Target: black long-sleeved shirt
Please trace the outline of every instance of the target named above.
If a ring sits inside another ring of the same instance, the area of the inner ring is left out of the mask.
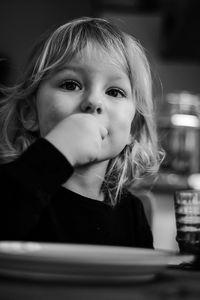
[[[33,144],[17,159],[10,163],[1,165],[0,170],[0,240],[14,240],[71,243],[74,243],[126,246],[152,248],[153,244],[152,234],[145,216],[144,210],[140,200],[128,192],[124,192],[118,204],[114,208],[104,202],[84,197],[61,186],[73,174],[73,168],[67,160],[51,143],[44,139],[40,138]]]

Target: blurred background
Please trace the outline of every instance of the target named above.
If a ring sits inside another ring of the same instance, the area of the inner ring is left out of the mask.
[[[154,94],[157,110],[157,120],[160,143],[166,151],[166,157],[162,164],[158,179],[151,191],[146,183],[140,193],[154,234],[154,248],[177,250],[173,195],[175,190],[191,187],[200,188],[200,180],[198,176],[200,172],[200,47],[200,0],[67,0],[0,0],[0,83],[8,85],[13,84],[23,70],[23,66],[34,42],[44,32],[77,17],[84,16],[102,17],[112,20],[122,29],[136,37],[145,48],[152,67],[154,83]]]

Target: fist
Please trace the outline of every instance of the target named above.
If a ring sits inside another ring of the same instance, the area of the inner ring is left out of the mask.
[[[96,117],[90,114],[82,113],[70,115],[60,122],[47,134],[45,138],[55,146],[68,160],[74,167],[83,165],[91,162],[98,161],[101,157],[103,146],[103,142],[108,133],[107,129],[99,123]]]

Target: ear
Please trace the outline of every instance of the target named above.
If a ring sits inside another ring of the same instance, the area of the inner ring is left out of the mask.
[[[34,132],[39,130],[39,126],[37,120],[35,119],[29,119],[31,120],[23,121],[23,124],[24,128],[28,130],[29,131],[30,131]]]
[[[25,108],[22,110],[22,121],[24,128],[30,131],[34,132],[39,130],[38,116],[37,115],[36,107],[31,102],[31,106],[30,103],[27,111],[27,107],[23,107]]]

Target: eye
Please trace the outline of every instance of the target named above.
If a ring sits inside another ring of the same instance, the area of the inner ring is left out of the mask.
[[[126,97],[126,93],[122,90],[118,88],[111,88],[105,93],[112,97],[118,98],[122,98]]]
[[[74,80],[66,80],[60,84],[59,87],[65,90],[72,91],[82,90],[81,89],[81,84],[78,82]]]

